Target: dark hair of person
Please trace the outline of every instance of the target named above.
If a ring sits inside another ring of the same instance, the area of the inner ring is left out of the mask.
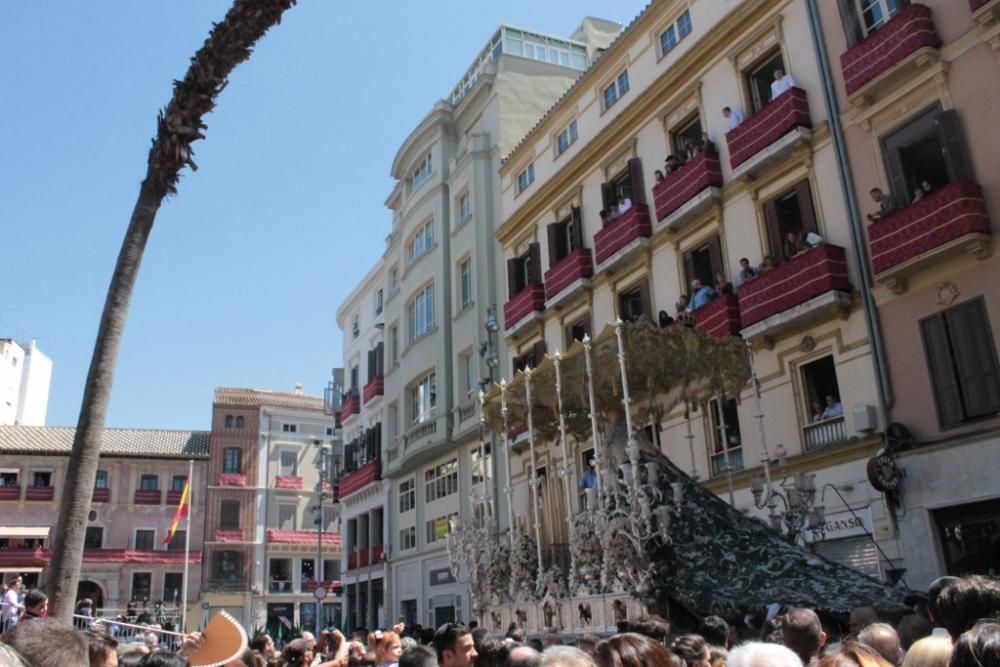
[[[489,631],[483,627],[470,628],[470,630],[477,652],[478,652],[484,641],[489,636]]]
[[[651,638],[664,644],[671,633],[671,625],[669,621],[657,615],[650,615],[641,617],[628,623],[628,631],[643,635]]]
[[[87,641],[83,633],[52,618],[40,618],[24,623],[18,623],[1,636],[0,640],[9,645],[22,656],[29,656],[31,667],[64,667],[68,665],[89,665],[89,655]]]
[[[932,629],[929,619],[921,614],[910,614],[901,618],[897,626],[897,631],[900,641],[900,646],[907,652],[916,641],[931,635]]]
[[[598,667],[675,667],[670,655],[662,644],[648,637],[635,633],[623,633],[609,638],[600,642],[595,648],[593,656]]]
[[[443,657],[444,651],[449,650],[454,650],[457,642],[460,637],[470,634],[468,628],[462,624],[458,623],[448,623],[441,626],[434,632],[432,644],[439,660]]]
[[[24,601],[24,605],[26,609],[36,608],[45,602],[48,598],[44,592],[38,589],[32,589],[25,594]]]
[[[948,630],[953,640],[957,640],[961,634],[972,628],[979,619],[995,617],[1000,611],[1000,580],[980,575],[971,575],[945,586],[935,601],[935,619]]]
[[[282,651],[282,657],[286,665],[290,667],[306,667],[305,656],[312,651],[312,647],[308,641],[300,638],[287,643]]]
[[[138,666],[147,653],[142,650],[133,649],[125,652],[118,656],[118,666],[121,667],[139,667]]]
[[[506,663],[511,648],[505,643],[497,639],[486,637],[476,649],[478,655],[475,663],[477,667],[504,667]]]
[[[544,645],[540,638],[534,637],[530,638],[525,642],[528,647],[532,648],[540,654],[544,649]]]
[[[937,608],[937,601],[942,591],[948,586],[961,580],[954,576],[942,576],[932,582],[928,588],[927,595],[927,608],[932,620],[939,623],[940,621]]]
[[[139,663],[139,667],[187,667],[188,663],[187,659],[170,652],[160,651],[146,654]]]
[[[894,667],[872,649],[855,641],[850,641],[843,644],[839,650],[826,654],[819,660],[818,667]]]
[[[267,648],[270,638],[266,633],[258,633],[254,635],[249,644],[251,650],[263,653]]]
[[[118,644],[117,640],[104,632],[95,630],[86,630],[84,634],[88,647],[89,664],[93,667],[100,667],[105,663],[108,653],[116,652]]]
[[[419,645],[403,651],[398,663],[398,667],[437,667],[438,661],[436,653],[428,647],[423,645]]]
[[[781,625],[782,643],[791,650],[806,664],[819,653],[822,631],[822,626],[818,616],[812,609],[798,608],[792,608],[785,615]]]
[[[712,615],[704,618],[699,625],[697,630],[697,634],[701,635],[709,645],[727,648],[729,639],[729,626],[727,622],[719,616]]]
[[[1000,622],[990,619],[979,621],[968,631],[962,634],[954,646],[949,667],[1000,667]]]
[[[265,662],[262,655],[248,648],[241,653],[239,658],[246,667],[265,667]]]
[[[429,628],[421,628],[419,636],[419,640],[420,644],[427,645],[431,645],[435,634],[435,629],[427,627]]]
[[[703,636],[695,634],[686,634],[678,637],[673,640],[670,645],[670,651],[678,656],[684,661],[686,665],[690,665],[706,659],[707,642]]]

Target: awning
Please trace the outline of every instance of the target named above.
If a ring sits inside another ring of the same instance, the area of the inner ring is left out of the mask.
[[[0,526],[0,538],[15,538],[38,539],[45,539],[49,538],[50,526]]]

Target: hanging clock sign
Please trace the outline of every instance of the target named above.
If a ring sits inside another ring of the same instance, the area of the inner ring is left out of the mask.
[[[903,473],[892,456],[888,454],[880,454],[870,459],[867,464],[867,473],[869,481],[876,490],[884,493],[896,491],[903,480]]]

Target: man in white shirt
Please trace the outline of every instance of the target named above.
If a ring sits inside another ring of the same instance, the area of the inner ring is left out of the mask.
[[[822,415],[822,419],[830,419],[843,416],[843,407],[841,402],[837,400],[834,396],[828,395],[826,398],[826,407]]]
[[[728,130],[730,131],[741,124],[745,120],[742,111],[727,106],[723,108],[722,113],[728,122]]]
[[[619,215],[623,214],[632,207],[632,202],[630,198],[626,197],[619,197],[617,202]]]
[[[22,580],[19,575],[10,584],[0,601],[0,627],[4,632],[15,624],[20,616],[24,608],[20,601],[22,586]]]
[[[775,99],[783,93],[796,86],[796,82],[790,74],[786,74],[780,67],[773,72],[774,80],[771,85],[771,99]]]

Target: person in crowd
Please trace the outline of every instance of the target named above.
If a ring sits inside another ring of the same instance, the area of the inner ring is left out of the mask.
[[[671,633],[671,623],[662,617],[657,615],[648,615],[639,618],[629,624],[628,630],[648,637],[665,645]]]
[[[658,169],[654,171],[654,177],[655,183],[659,184],[659,183],[663,181],[664,177],[664,172]]]
[[[916,641],[906,652],[902,667],[947,667],[952,653],[953,644],[948,637],[932,637],[928,636]]]
[[[419,645],[407,650],[400,656],[399,667],[437,667],[438,661],[435,653],[432,649],[425,645]]]
[[[595,648],[593,658],[598,667],[675,667],[675,663],[666,649],[662,644],[648,637],[635,633],[622,633],[601,641]]]
[[[24,606],[20,598],[23,586],[21,577],[18,576],[9,582],[7,589],[0,600],[0,632],[6,631],[17,622],[24,610]]]
[[[703,132],[701,135],[699,147],[701,152],[705,152],[715,154],[717,154],[717,150],[715,144],[710,139],[708,134]]]
[[[722,271],[717,271],[714,277],[715,281],[714,288],[715,295],[727,294],[731,295],[734,293],[733,286],[727,279]]]
[[[788,260],[800,254],[808,249],[799,234],[793,231],[787,231],[783,244],[783,254],[785,259]]]
[[[969,630],[960,636],[954,646],[950,662],[950,667],[1000,667],[1000,622],[992,619],[985,619],[979,621]]]
[[[754,278],[758,275],[758,270],[752,266],[748,258],[744,257],[739,260],[740,269],[736,277],[736,282],[737,286],[741,285],[746,282]]]
[[[850,613],[849,618],[849,627],[851,635],[855,636],[864,628],[873,623],[879,622],[879,618],[876,610],[870,606],[854,608]],[[829,405],[831,397],[827,397],[827,404]],[[823,411],[825,416],[826,410]]]
[[[506,667],[538,667],[541,663],[541,653],[534,647],[526,645],[512,647],[506,661]]]
[[[771,84],[771,97],[773,100],[797,85],[794,79],[790,74],[784,72],[783,68],[776,68],[773,73],[773,81]]]
[[[117,651],[118,641],[104,632],[91,629],[84,632],[88,647],[89,667],[117,667],[119,663]]]
[[[826,644],[827,636],[823,629],[818,615],[812,609],[798,608],[791,608],[784,616],[782,623],[782,644],[792,650],[801,660],[804,666],[814,665],[818,660],[819,653]]]
[[[917,613],[909,614],[901,618],[897,625],[897,632],[899,636],[901,648],[907,653],[913,644],[921,639],[930,636],[932,628],[928,617],[923,614]]]
[[[977,621],[984,618],[997,617],[1000,613],[1000,579],[977,575],[969,575],[945,586],[936,599],[935,608],[935,617],[948,631],[953,641],[957,641],[960,635],[972,628]]]
[[[173,653],[165,652],[155,652],[145,655],[139,663],[139,667],[187,667],[188,662],[186,658]],[[284,665],[289,663],[282,663]]]
[[[752,641],[737,646],[730,651],[728,657],[727,667],[802,667],[802,663],[796,654],[786,647],[779,644]]]
[[[825,654],[818,662],[818,667],[893,667],[890,663],[871,649],[856,642],[846,642],[840,649]]]
[[[558,645],[546,648],[541,657],[541,667],[597,667],[591,656],[579,648],[575,647]]]
[[[678,299],[675,305],[675,309],[678,317],[683,313],[687,312],[690,302],[690,300],[687,294],[681,294]]]
[[[525,642],[526,645],[534,649],[539,653],[540,653],[544,650],[544,646],[541,639],[535,637],[531,637],[533,638],[528,638]]]
[[[612,220],[609,209],[602,209],[599,213],[601,220],[602,227],[607,226]]]
[[[843,407],[841,402],[833,395],[827,395],[825,399],[826,403],[822,417],[824,420],[843,416]],[[866,624],[870,625],[871,623]]]
[[[24,612],[20,619],[22,621],[30,619],[43,617],[47,616],[48,602],[48,598],[46,594],[38,589],[32,589],[25,595],[23,604],[24,606]]]
[[[285,645],[281,653],[282,663],[283,667],[309,667],[312,662],[314,645],[306,639],[300,638],[293,640]]]
[[[526,635],[524,629],[516,623],[512,622],[508,628],[507,632],[505,634],[505,638],[519,644],[524,642]]]
[[[889,194],[885,194],[880,188],[876,187],[870,190],[870,195],[872,199],[879,207],[877,211],[867,215],[868,220],[874,222],[882,219],[892,213],[898,208],[894,198]]]
[[[595,634],[586,633],[577,637],[576,644],[577,647],[589,655],[593,655],[593,652],[600,640]]]
[[[726,667],[728,660],[728,651],[725,647],[709,645],[709,663],[710,667]]]
[[[662,310],[658,312],[658,326],[661,328],[665,328],[670,326],[675,321],[673,317],[672,318],[666,310]]]
[[[700,146],[693,142],[695,141],[688,139],[685,145],[685,154],[686,160],[690,161],[696,157],[700,154],[701,150]]]
[[[476,667],[505,667],[510,650],[510,646],[504,641],[489,637],[485,637],[480,645],[475,647],[477,654],[475,662]]]
[[[89,629],[93,622],[92,620],[94,616],[93,609],[93,600],[89,598],[84,598],[78,601],[74,614],[75,614],[74,623],[79,629]]]
[[[880,655],[893,665],[899,665],[903,657],[903,653],[900,646],[899,637],[896,631],[892,626],[885,623],[874,623],[861,630],[858,634],[858,642],[870,648]]]
[[[711,287],[703,285],[699,279],[694,279],[691,283],[691,298],[687,308],[687,312],[694,312],[708,303],[716,296],[715,291]]]
[[[777,261],[775,259],[772,255],[765,255],[765,256],[758,270],[758,274],[766,272],[772,269],[777,265]]]
[[[438,662],[441,667],[471,667],[477,655],[471,634],[465,626],[459,623],[448,623],[438,628],[434,635],[432,643],[438,658]]]
[[[684,162],[675,155],[671,153],[665,160],[665,166],[666,174],[670,174],[676,172],[683,166]]]
[[[22,656],[30,656],[31,667],[53,667],[84,666],[90,664],[87,640],[83,633],[53,618],[35,619],[29,623],[18,623],[6,632],[0,639]]]
[[[396,667],[402,652],[402,646],[400,638],[398,634],[392,631],[383,632],[377,631],[369,636],[369,644],[379,667]]]
[[[670,647],[671,652],[682,659],[687,667],[710,667],[709,647],[705,640],[702,636],[695,634],[686,634],[678,637],[671,642]]]
[[[276,656],[277,652],[272,638],[265,633],[257,633],[251,640],[249,645],[252,650],[260,654],[266,660],[270,660]]]
[[[727,106],[722,109],[722,115],[727,121],[728,130],[731,131],[743,123],[744,119],[743,111]]]
[[[619,196],[617,201],[618,213],[620,215],[624,214],[627,211],[632,208],[632,201],[630,197]]]

